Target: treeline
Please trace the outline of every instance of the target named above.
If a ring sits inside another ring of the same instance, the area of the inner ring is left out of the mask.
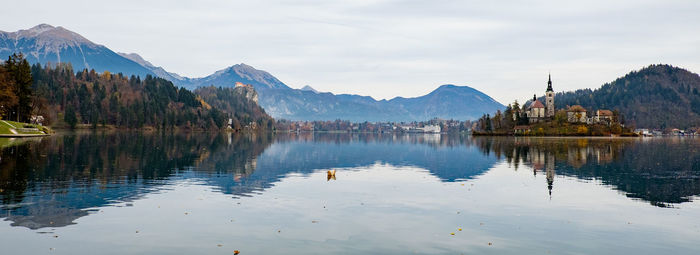
[[[233,88],[227,87],[226,88],[210,86],[197,88],[194,93],[199,96],[205,103],[214,108],[226,112],[232,119],[231,127],[237,131],[248,126],[260,127],[269,130],[274,129],[274,121],[257,103],[257,92],[251,87],[237,87]]]
[[[580,105],[589,110],[594,108],[618,110],[626,119],[627,124],[642,128],[679,128],[684,129],[700,126],[700,76],[683,69],[667,65],[652,65],[641,70],[632,72],[595,90],[585,89],[557,94],[555,102],[557,108],[563,108],[569,105]]]
[[[148,75],[143,79],[137,76],[127,77],[121,74],[101,73],[86,69],[75,72],[69,64],[60,64],[53,66],[43,66],[36,64],[31,66],[33,99],[30,107],[32,115],[40,115],[44,117],[44,125],[75,127],[79,125],[95,128],[99,126],[112,126],[118,128],[139,128],[172,129],[177,128],[195,130],[225,129],[229,127],[229,119],[233,119],[233,128],[239,130],[254,123],[252,128],[261,128],[272,127],[273,120],[254,102],[241,95],[225,89],[218,89],[215,98],[209,92],[202,95],[213,101],[213,107],[198,95],[186,89],[174,86],[170,81]]]
[[[39,101],[35,103],[38,113],[44,117],[48,124],[63,122],[70,127],[74,127],[78,124],[85,124],[94,127],[98,125],[109,125],[125,128],[140,128],[144,127],[163,128],[218,129],[225,127],[227,118],[225,113],[217,109],[205,109],[194,93],[182,88],[178,89],[169,81],[159,78],[148,76],[142,79],[136,76],[126,77],[121,74],[113,74],[106,72],[99,74],[93,70],[82,70],[75,73],[69,64],[59,64],[54,67],[35,64],[31,68],[31,73],[34,81],[32,87]]]

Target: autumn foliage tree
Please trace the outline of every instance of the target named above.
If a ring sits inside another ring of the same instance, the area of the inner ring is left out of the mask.
[[[43,66],[36,64],[31,67],[31,72],[34,79],[33,87],[38,97],[42,98],[45,102],[49,119],[56,120],[62,119],[69,126],[85,125],[95,127],[99,125],[110,125],[122,128],[136,128],[149,127],[159,129],[180,128],[202,130],[221,129],[227,125],[225,115],[222,111],[213,108],[207,109],[197,99],[197,95],[186,89],[178,88],[165,79],[149,76],[142,79],[137,76],[126,77],[120,73],[114,74],[108,72],[98,73],[93,70],[82,70],[75,72],[69,64],[59,64],[55,66]],[[63,118],[58,117],[62,114]]]

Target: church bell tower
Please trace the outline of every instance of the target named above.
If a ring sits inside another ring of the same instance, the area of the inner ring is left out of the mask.
[[[554,99],[554,92],[552,87],[551,74],[549,74],[548,87],[547,85],[546,96],[546,105],[545,116],[548,118],[553,117],[555,114]]]

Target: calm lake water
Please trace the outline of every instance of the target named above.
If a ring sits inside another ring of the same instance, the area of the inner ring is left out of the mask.
[[[21,140],[0,139],[0,254],[233,254],[234,249],[247,254],[700,254],[700,139],[666,138],[627,139],[533,138],[492,138],[440,135],[267,134],[263,135],[123,133],[61,134],[39,139]],[[335,178],[329,178],[327,170],[336,170]]]

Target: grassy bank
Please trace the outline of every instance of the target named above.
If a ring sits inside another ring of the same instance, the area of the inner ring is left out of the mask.
[[[43,126],[25,123],[4,120],[0,120],[0,136],[11,137],[37,136],[47,135],[52,133],[52,130],[50,128]]]

